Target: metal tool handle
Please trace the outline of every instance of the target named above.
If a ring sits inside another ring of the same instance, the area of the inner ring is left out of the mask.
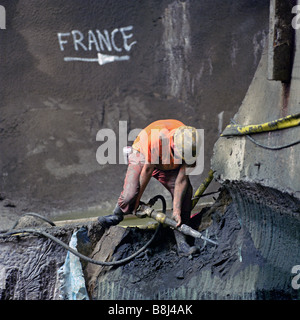
[[[160,223],[171,227],[177,230],[185,235],[191,236],[195,238],[200,238],[215,245],[218,245],[218,243],[204,236],[198,231],[184,224],[183,224],[178,227],[177,228],[177,223],[176,221],[172,219],[167,217],[164,213],[155,211],[156,210],[152,208],[147,205],[141,204],[139,210],[140,214],[138,215],[146,215],[154,219]]]

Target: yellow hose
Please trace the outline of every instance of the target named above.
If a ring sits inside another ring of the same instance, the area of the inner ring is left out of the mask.
[[[283,129],[292,127],[300,125],[300,113],[292,115],[291,115],[272,121],[261,124],[253,125],[228,125],[225,129],[221,135],[222,136],[226,136],[245,135],[249,134],[265,132],[270,131]]]

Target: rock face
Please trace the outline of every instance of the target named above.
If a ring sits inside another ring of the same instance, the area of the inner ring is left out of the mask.
[[[210,210],[203,213],[212,217],[212,225],[204,231],[206,236],[216,239],[219,243],[218,248],[200,240],[195,241],[201,248],[200,255],[191,260],[186,257],[179,257],[176,252],[176,246],[173,233],[170,229],[163,228],[153,243],[146,251],[131,262],[123,266],[115,267],[95,267],[88,266],[85,271],[87,282],[87,288],[92,299],[113,299],[117,300],[138,299],[254,299],[298,299],[300,293],[291,286],[292,279],[291,266],[297,265],[300,252],[299,245],[299,232],[300,228],[299,213],[299,201],[287,195],[283,198],[276,190],[268,189],[261,189],[260,197],[254,197],[254,191],[247,185],[234,185],[224,189],[219,199]],[[124,233],[120,227],[115,227],[110,230],[111,235],[122,237],[118,245],[110,247],[105,246],[100,250],[96,249],[98,256],[111,255],[116,260],[126,257],[138,249],[152,235],[154,231],[130,230]],[[278,202],[272,200],[277,196]]]
[[[102,129],[111,129],[116,133],[117,151],[119,147],[119,121],[126,121],[127,127],[125,132],[144,127],[152,121],[162,118],[176,118],[205,131],[205,158],[204,175],[208,172],[214,143],[223,127],[238,109],[254,73],[267,38],[269,1],[237,1],[173,0],[133,2],[129,1],[67,1],[63,3],[51,0],[44,1],[41,7],[31,0],[5,0],[0,3],[6,8],[6,29],[0,31],[1,52],[0,59],[1,84],[0,88],[1,100],[0,146],[1,150],[0,168],[2,173],[1,191],[17,203],[16,211],[51,212],[61,210],[84,209],[94,205],[106,212],[113,206],[121,190],[126,166],[121,164],[99,164],[96,159],[96,151],[103,141],[96,141],[97,132]],[[153,191],[166,194],[154,181],[148,191],[150,195]],[[104,63],[108,61],[105,55],[123,57],[127,60]],[[197,188],[202,178],[192,176],[192,182]],[[78,61],[69,58],[92,59],[97,61]],[[99,52],[103,61],[101,65],[97,62]]]
[[[59,285],[57,272],[59,268],[64,262],[66,255],[66,250],[49,239],[41,237],[29,236],[23,238],[15,237],[0,239],[0,300],[45,300],[58,299],[59,295],[58,291]],[[73,231],[72,229],[56,228],[56,231],[52,231],[54,235],[58,237],[67,244]]]
[[[299,292],[292,283],[294,274],[292,267],[297,266],[300,253],[299,238],[300,227],[299,210],[299,200],[273,189],[249,184],[234,183],[226,185],[214,205],[201,210],[201,221],[210,222],[210,226],[202,231],[205,236],[217,241],[219,245],[215,246],[197,239],[195,243],[201,248],[199,255],[192,257],[178,257],[173,231],[168,228],[161,228],[151,245],[143,252],[130,262],[123,265],[108,267],[82,263],[86,287],[90,299],[104,300],[165,299],[256,299],[300,299]],[[0,282],[0,299],[61,299],[61,284],[58,270],[65,261],[67,251],[44,237],[7,238],[0,241],[0,263],[1,267]],[[90,258],[100,261],[116,261],[127,257],[142,247],[153,235],[154,231],[135,228],[112,227],[104,232],[97,224],[92,224],[87,227],[92,251]],[[62,228],[54,227],[46,230],[68,244],[71,235],[79,226]],[[78,252],[82,252],[80,246],[77,245]]]

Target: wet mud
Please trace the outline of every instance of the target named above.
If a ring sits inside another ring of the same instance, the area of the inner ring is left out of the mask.
[[[200,247],[200,253],[194,256],[182,257],[178,255],[174,232],[170,228],[162,227],[149,247],[128,263],[122,265],[109,267],[82,262],[85,284],[91,300],[130,300],[149,299],[169,300],[186,299],[190,300],[241,299],[253,300],[286,299],[300,299],[299,291],[292,288],[292,267],[299,264],[300,248],[300,222],[299,201],[291,196],[272,189],[253,184],[226,183],[214,205],[202,209],[194,226],[207,237],[218,242],[218,247],[197,238],[195,244]],[[67,251],[49,239],[35,236],[0,238],[0,300],[21,299],[59,299],[60,285],[57,271],[65,261]],[[67,243],[75,230],[84,227],[89,237],[90,251],[81,252],[94,260],[115,261],[126,258],[138,250],[153,236],[154,230],[129,227],[115,226],[104,231],[95,221],[84,225],[76,224],[60,227],[35,226],[52,234]],[[20,222],[19,227],[26,227],[35,221],[27,218]],[[77,247],[78,251],[83,251],[79,243]]]
[[[93,281],[88,267],[85,271],[89,293],[92,299],[247,299],[292,299],[297,298],[297,291],[293,290],[291,286],[290,268],[295,265],[299,254],[299,214],[296,199],[293,207],[294,211],[273,201],[271,206],[260,198],[252,196],[256,186],[246,186],[247,192],[242,197],[237,190],[232,188],[232,195],[225,188],[214,205],[202,213],[203,218],[210,216],[211,220],[211,225],[203,231],[204,235],[218,241],[219,245],[214,246],[197,239],[195,244],[201,248],[199,256],[190,257],[178,257],[173,231],[166,228],[162,228],[155,240],[147,250],[125,266],[93,269]],[[113,258],[117,260],[127,257],[140,248],[152,235],[154,231],[129,228],[123,235],[119,244],[113,251]],[[274,190],[261,190],[261,193],[269,193],[269,201]],[[289,231],[288,239],[283,239],[288,229]],[[119,226],[110,231],[118,233]],[[258,216],[252,217],[253,209]]]

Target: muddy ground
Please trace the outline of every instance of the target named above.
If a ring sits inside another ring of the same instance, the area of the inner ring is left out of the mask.
[[[202,210],[194,226],[206,236],[218,242],[218,247],[196,238],[195,244],[200,247],[200,253],[193,256],[183,257],[178,255],[173,230],[162,227],[149,247],[128,263],[118,266],[108,267],[82,262],[85,282],[90,299],[102,300],[169,299],[189,299],[194,300],[209,299],[244,299],[248,300],[291,299],[299,299],[299,291],[293,289],[291,285],[292,278],[291,267],[297,265],[300,253],[299,236],[300,225],[299,210],[299,201],[287,194],[281,194],[276,190],[253,185],[230,184],[226,186],[214,204]],[[0,262],[1,268],[0,279],[1,299],[58,299],[61,290],[57,271],[65,261],[66,250],[50,240],[38,235],[0,239]],[[83,247],[79,244],[76,249],[95,260],[106,261],[116,261],[127,257],[142,247],[154,235],[154,230],[131,227],[127,228],[116,226],[104,231],[96,222],[53,227],[43,224],[32,219],[22,220],[18,228],[27,227],[33,225],[50,233],[67,243],[75,230],[85,227],[89,238],[90,253],[81,251]]]
[[[281,205],[276,206],[265,204],[250,194],[241,197],[236,195],[233,201],[229,192],[224,189],[220,197],[211,208],[203,209],[202,215],[204,220],[210,220],[211,225],[202,231],[204,235],[219,242],[217,247],[197,238],[195,244],[201,248],[200,254],[192,257],[178,257],[173,231],[167,228],[162,228],[155,240],[147,250],[125,266],[113,267],[95,267],[90,265],[86,267],[85,272],[87,287],[91,298],[96,299],[223,299],[293,299],[298,297],[297,292],[291,288],[290,265],[296,264],[299,240],[298,236],[299,218],[297,211],[297,205],[293,207],[294,216],[286,217],[286,225],[278,226],[282,213],[286,214],[290,210]],[[115,234],[124,233],[122,239],[118,245],[110,249],[115,261],[127,257],[140,248],[154,233],[149,230],[129,229],[125,232],[113,227],[100,241]],[[256,206],[257,218],[247,222],[243,216],[254,210]],[[94,258],[103,255],[109,248],[94,251]],[[271,234],[275,227],[278,231],[271,235],[269,240],[263,240],[266,234]],[[282,240],[286,232],[289,232],[289,239]],[[241,213],[241,206],[242,198],[244,198],[244,207]],[[278,246],[271,246],[275,241]],[[285,245],[289,240],[289,248]],[[238,196],[240,204],[236,202]]]

